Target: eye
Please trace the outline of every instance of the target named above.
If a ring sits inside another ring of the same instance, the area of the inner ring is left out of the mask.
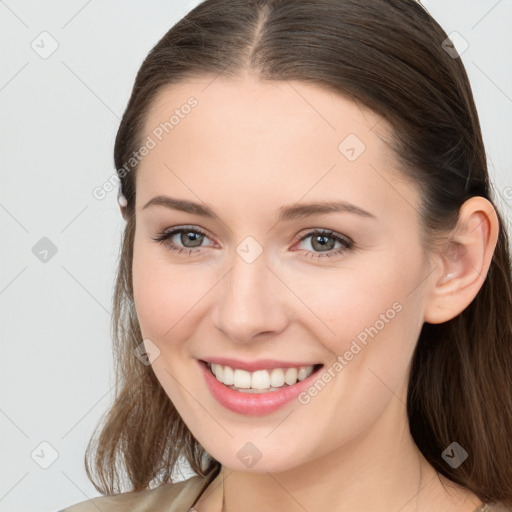
[[[313,251],[306,251],[313,254],[311,257],[330,257],[344,253],[353,248],[354,243],[350,238],[337,234],[330,230],[316,230],[311,232],[300,238],[299,243],[311,238],[311,240],[309,244]],[[333,250],[336,243],[342,245],[337,250]]]
[[[161,232],[153,240],[164,245],[169,249],[179,254],[186,251],[190,255],[197,252],[201,252],[201,247],[205,247],[202,242],[209,239],[206,233],[200,229],[194,226],[181,226],[170,230]],[[313,250],[304,250],[309,257],[329,257],[342,254],[353,248],[354,244],[352,240],[345,236],[337,234],[330,230],[314,230],[299,238],[299,244],[311,237],[310,246]],[[334,251],[336,243],[341,245]]]
[[[180,253],[187,250],[189,255],[195,252],[200,252],[200,248],[204,240],[208,239],[206,233],[194,226],[184,226],[159,233],[153,240],[164,245],[171,250]]]

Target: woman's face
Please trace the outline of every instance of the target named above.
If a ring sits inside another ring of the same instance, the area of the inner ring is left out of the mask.
[[[282,471],[343,448],[373,432],[374,443],[406,423],[405,406],[409,363],[424,320],[430,272],[420,238],[419,195],[411,183],[399,178],[391,152],[377,134],[385,135],[389,127],[381,117],[319,87],[299,82],[263,82],[250,78],[236,80],[207,77],[165,88],[155,100],[144,127],[142,157],[136,176],[136,229],[134,245],[133,280],[136,311],[154,372],[191,432],[212,456],[230,468],[257,471]],[[286,368],[323,364],[322,368],[296,384],[274,391],[246,392],[242,386],[279,387],[285,377],[293,381],[305,375]],[[224,361],[221,378],[234,377],[240,392],[218,382],[202,361]],[[147,205],[155,196],[167,196],[175,202]],[[184,229],[160,243],[154,239],[176,228]]]

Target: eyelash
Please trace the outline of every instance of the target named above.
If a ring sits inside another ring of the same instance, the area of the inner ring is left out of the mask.
[[[301,242],[314,235],[329,237],[342,244],[342,248],[318,253],[308,250],[300,250],[307,253],[312,253],[316,255],[311,257],[329,257],[341,254],[353,248],[354,242],[347,237],[338,235],[333,231],[325,229],[317,229],[309,232],[303,236],[296,239],[297,242]],[[209,238],[205,232],[194,226],[185,226],[173,229],[169,231],[165,231],[158,233],[157,237],[153,238],[154,241],[166,246],[170,250],[179,254],[188,251],[188,256],[201,250],[199,248],[189,248],[177,247],[174,243],[170,241],[174,235],[182,233],[187,233],[191,232],[199,234]]]

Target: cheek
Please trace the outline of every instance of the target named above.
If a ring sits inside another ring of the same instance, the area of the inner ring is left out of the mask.
[[[132,270],[133,278],[134,300],[141,330],[144,337],[156,340],[162,340],[183,313],[184,300],[179,300],[180,296],[185,298],[187,294],[187,287],[183,287],[178,274],[172,277],[156,256],[157,252],[153,249],[137,243],[137,238],[134,247],[133,265]]]
[[[330,417],[329,425],[344,425],[343,429],[325,425],[325,436],[338,439],[365,428],[372,423],[394,397],[400,397],[405,402],[404,392],[410,362],[422,323],[421,304],[418,294],[410,293],[417,284],[415,273],[421,275],[420,265],[403,272],[400,265],[391,266],[391,257],[387,273],[380,272],[380,265],[368,264],[364,270],[353,268],[334,277],[314,279],[315,287],[309,287],[308,302],[315,305],[316,318],[310,312],[303,316],[302,325],[333,354],[324,370],[330,376],[322,384],[320,376],[300,399],[305,406],[304,413],[312,417]],[[301,427],[297,427],[297,436],[302,435],[299,431]]]
[[[156,343],[168,342],[172,340],[173,346],[179,345],[181,339],[186,339],[196,322],[200,309],[199,304],[207,291],[214,285],[215,280],[210,269],[202,269],[185,264],[184,265],[170,264],[166,259],[165,251],[158,247],[139,245],[135,241],[132,272],[133,276],[134,300],[141,331],[145,338],[154,339]]]
[[[419,255],[401,253],[398,249],[387,254],[382,254],[352,267],[347,266],[332,272],[318,271],[297,283],[302,283],[294,289],[308,307],[303,313],[297,314],[299,320],[332,354],[332,358],[343,356],[343,365],[350,366],[350,372],[365,371],[368,366],[386,374],[393,373],[394,365],[396,375],[406,368],[415,346],[423,321],[421,295],[418,285],[425,277]]]

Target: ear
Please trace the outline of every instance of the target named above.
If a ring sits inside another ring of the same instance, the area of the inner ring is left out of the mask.
[[[473,300],[481,288],[487,276],[499,235],[499,221],[494,207],[487,199],[478,196],[468,199],[460,208],[458,225],[450,235],[448,241],[432,256],[435,266],[430,278],[425,313],[425,322],[436,324],[446,322],[452,319],[462,312]]]
[[[127,202],[126,198],[122,192],[122,190],[121,183],[118,188],[118,192],[117,199],[120,209],[121,214],[123,217],[125,221],[127,217],[126,214],[126,210]]]

